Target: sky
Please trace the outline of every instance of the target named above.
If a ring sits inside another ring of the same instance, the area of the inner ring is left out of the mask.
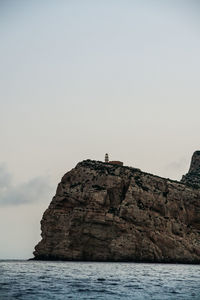
[[[200,105],[200,2],[196,0],[63,0],[56,1],[50,0],[0,0],[0,146],[0,259],[26,259],[31,257],[34,247],[40,239],[40,220],[55,193],[57,185],[64,174],[84,159],[104,160],[105,153],[108,152],[111,160],[122,160],[125,165],[139,168],[144,171],[168,178],[179,180],[188,170],[192,153],[199,149]]]

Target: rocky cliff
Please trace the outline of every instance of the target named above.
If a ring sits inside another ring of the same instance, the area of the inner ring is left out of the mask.
[[[200,151],[195,151],[192,157],[192,158],[189,170],[187,174],[183,176],[181,181],[186,184],[192,187],[196,188],[200,188]]]
[[[137,169],[96,161],[87,160],[77,164],[75,168],[64,175],[58,186],[55,196],[43,216],[41,223],[42,239],[35,248],[34,255],[36,259],[86,260],[93,261],[122,261],[200,263],[200,189],[198,189],[197,178],[193,186],[187,175],[179,182],[145,173]],[[193,159],[192,165],[197,165],[200,161]],[[191,166],[189,174],[194,173],[194,168]]]

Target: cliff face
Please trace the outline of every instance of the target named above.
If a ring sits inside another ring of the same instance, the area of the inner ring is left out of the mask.
[[[142,172],[138,169],[109,164],[101,162],[87,160],[80,163],[63,177],[57,188],[56,194],[43,216],[41,223],[42,239],[36,247],[34,253],[35,259],[51,259],[105,261],[136,261],[200,263],[200,189],[189,186],[184,183],[173,181]]]

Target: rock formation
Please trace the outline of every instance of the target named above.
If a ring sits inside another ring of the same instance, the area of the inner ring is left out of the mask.
[[[122,261],[200,263],[200,191],[198,187],[200,183],[199,175],[200,159],[200,154],[198,150],[193,156],[189,173],[179,182],[145,173],[138,169],[112,164],[88,160],[78,163],[76,167],[64,175],[58,186],[56,194],[43,216],[41,223],[42,239],[35,248],[34,255],[36,259],[47,259],[97,261]]]
[[[181,181],[192,187],[200,188],[200,151],[195,151],[192,157],[191,164],[189,170],[187,174],[183,176]]]

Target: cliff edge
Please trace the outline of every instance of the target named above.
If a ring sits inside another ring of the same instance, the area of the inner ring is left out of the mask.
[[[42,239],[35,248],[34,255],[35,259],[54,260],[113,261],[119,261],[193,263],[200,263],[200,177],[195,177],[194,173],[198,173],[200,160],[193,157],[189,173],[179,182],[145,173],[138,169],[112,164],[88,160],[78,163],[76,167],[64,175],[48,208],[44,213],[41,223]],[[200,158],[200,151],[196,151],[195,157]]]

